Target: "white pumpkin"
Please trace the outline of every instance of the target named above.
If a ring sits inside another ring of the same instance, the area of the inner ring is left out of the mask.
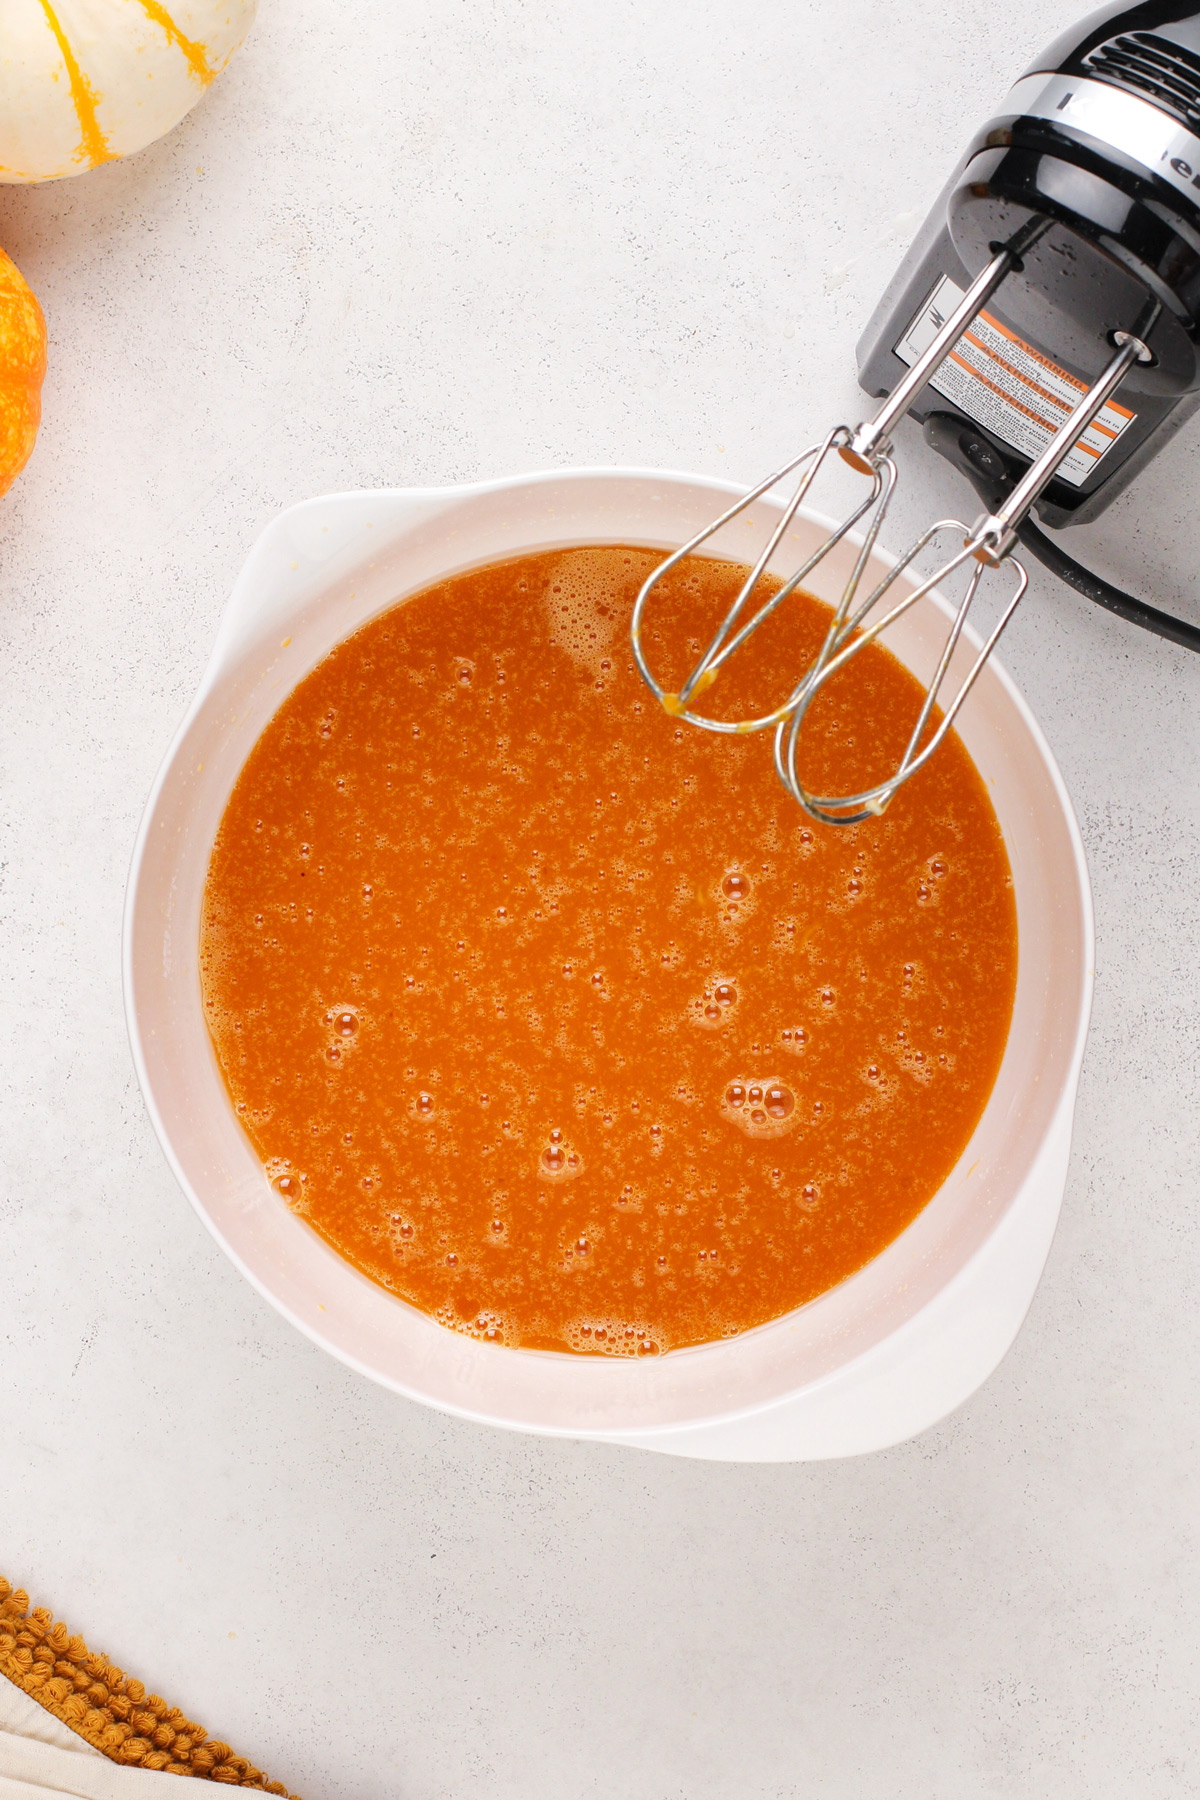
[[[255,0],[0,0],[0,183],[36,182],[79,173],[139,150],[170,130],[201,96],[240,44],[254,16]]]

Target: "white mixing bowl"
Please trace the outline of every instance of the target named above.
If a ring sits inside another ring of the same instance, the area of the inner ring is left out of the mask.
[[[846,1455],[891,1445],[940,1419],[986,1380],[1012,1342],[1033,1296],[1060,1211],[1093,978],[1093,930],[1087,869],[1069,798],[1040,730],[1008,677],[993,659],[960,717],[961,736],[988,785],[1012,862],[1019,931],[1019,968],[1012,1028],[999,1076],[981,1121],[957,1167],[918,1218],[870,1265],[804,1308],[743,1336],[649,1360],[585,1358],[501,1348],[454,1334],[369,1281],[327,1247],[273,1192],[228,1100],[203,1018],[198,962],[201,899],[211,845],[232,787],[252,746],[285,696],[334,645],[381,609],[451,573],[520,552],[597,541],[675,547],[725,508],[736,490],[721,482],[654,472],[608,470],[538,475],[457,488],[354,493],[311,500],[277,517],[254,546],[223,616],[213,657],[149,797],[132,861],[125,921],[125,998],[133,1053],[149,1112],[178,1181],[220,1245],[266,1298],[312,1339],[357,1369],[401,1393],[464,1417],[532,1431],[615,1441],[696,1456],[740,1460],[795,1460]],[[946,620],[938,605],[923,601],[898,627],[891,647],[918,675],[931,670]],[[748,562],[756,554],[770,507],[763,501],[727,531],[718,549]],[[787,553],[796,560],[825,522],[798,518]]]

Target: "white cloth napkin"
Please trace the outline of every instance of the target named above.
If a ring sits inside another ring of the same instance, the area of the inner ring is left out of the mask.
[[[181,1776],[118,1765],[104,1757],[6,1678],[0,1675],[0,1800],[47,1800],[48,1795],[73,1800],[164,1800],[169,1793],[179,1799]]]

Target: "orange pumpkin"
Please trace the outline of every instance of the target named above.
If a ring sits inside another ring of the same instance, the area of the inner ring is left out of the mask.
[[[32,454],[40,420],[42,384],[46,368],[46,334],[44,318],[37,299],[11,260],[0,250],[0,495],[5,494]]]

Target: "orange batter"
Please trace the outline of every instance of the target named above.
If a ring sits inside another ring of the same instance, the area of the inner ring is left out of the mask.
[[[519,558],[446,581],[377,618],[330,653],[281,706],[241,771],[214,846],[204,901],[201,955],[206,1014],[232,1101],[278,1192],[343,1256],[394,1293],[459,1331],[517,1346],[647,1355],[744,1331],[801,1305],[874,1257],[913,1219],[957,1161],[985,1105],[1005,1046],[1016,977],[1016,921],[1007,853],[981,780],[955,735],[878,821],[851,829],[813,826],[775,781],[767,737],[717,739],[665,716],[636,678],[626,636],[633,597],[660,552],[588,547]],[[915,681],[876,646],[818,698],[806,729],[802,774],[820,792],[859,789],[896,762],[920,703]],[[826,608],[799,594],[732,661],[705,702],[779,699],[824,633]],[[677,685],[743,573],[713,560],[665,584],[647,640],[657,668]]]

